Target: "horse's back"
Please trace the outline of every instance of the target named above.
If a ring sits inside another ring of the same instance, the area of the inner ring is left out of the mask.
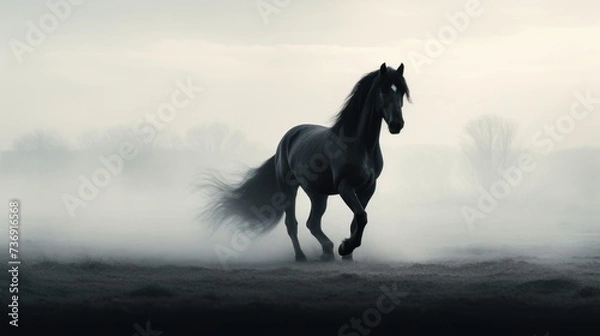
[[[298,136],[304,140],[310,140],[316,137],[324,136],[328,133],[330,129],[326,127],[321,125],[311,124],[302,124],[293,127],[289,130],[286,133],[282,139],[282,141],[288,138],[292,139],[297,140]]]
[[[302,124],[294,127],[287,131],[280,141],[280,146],[285,146],[290,151],[306,150],[307,152],[318,151],[323,149],[321,149],[323,142],[327,140],[330,129],[324,126],[309,124]]]
[[[302,124],[294,127],[287,131],[280,141],[277,151],[276,160],[278,164],[279,173],[285,178],[290,171],[294,172],[299,183],[307,191],[313,191],[326,194],[332,194],[336,192],[333,185],[329,159],[326,153],[325,145],[330,138],[331,129],[325,126],[310,124]]]

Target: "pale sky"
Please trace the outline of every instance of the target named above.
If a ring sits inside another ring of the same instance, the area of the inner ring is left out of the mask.
[[[71,140],[89,130],[121,125],[130,125],[168,100],[175,87],[175,81],[189,78],[207,89],[167,125],[171,130],[184,133],[191,125],[208,122],[221,122],[244,131],[249,139],[272,149],[286,130],[300,123],[328,124],[358,79],[384,62],[396,68],[402,61],[408,66],[405,75],[415,103],[404,105],[405,128],[398,138],[385,133],[381,139],[386,146],[424,144],[457,145],[463,125],[476,116],[492,113],[518,121],[525,142],[546,124],[553,124],[561,114],[568,113],[577,92],[591,91],[593,97],[600,97],[600,43],[600,3],[596,1],[479,1],[481,15],[470,19],[463,32],[451,27],[449,17],[464,11],[468,1],[315,0],[307,1],[242,0],[236,1],[85,1],[80,5],[70,5],[71,10],[33,51],[22,54],[23,61],[20,65],[11,47],[15,40],[27,44],[28,20],[39,26],[40,18],[53,15],[46,2],[0,0],[0,74],[1,129],[0,148],[9,149],[15,137],[37,128],[55,129]],[[600,142],[600,103],[595,111],[579,122],[562,147],[595,146]],[[416,52],[426,56],[424,43],[445,27],[457,33],[440,54],[430,58],[431,63],[418,67],[410,56]],[[281,6],[264,19],[256,4]]]

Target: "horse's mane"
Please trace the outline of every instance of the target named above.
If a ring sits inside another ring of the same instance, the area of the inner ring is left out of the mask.
[[[348,129],[356,129],[357,123],[360,122],[360,115],[362,111],[362,107],[366,99],[375,79],[379,74],[379,70],[377,70],[367,74],[357,82],[353,89],[346,99],[344,105],[338,114],[334,118],[334,122],[333,129],[337,129],[344,127]]]
[[[343,128],[351,130],[356,130],[361,118],[362,108],[367,98],[371,88],[379,77],[378,77],[380,70],[376,70],[363,76],[356,84],[346,100],[343,107],[338,114],[334,117],[334,123],[331,129],[338,130]],[[388,68],[388,71],[394,71],[392,82],[400,86],[407,98],[408,102],[411,102],[410,92],[405,80],[402,76],[395,73],[394,69]]]

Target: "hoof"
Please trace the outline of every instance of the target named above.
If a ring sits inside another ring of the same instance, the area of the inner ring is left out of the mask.
[[[353,262],[353,256],[351,252],[350,254],[344,255],[342,256],[342,260],[345,261],[349,262]]]
[[[330,262],[335,260],[335,256],[334,256],[333,252],[329,253],[323,253],[320,258],[321,261]]]
[[[348,240],[344,240],[340,245],[338,249],[338,253],[342,256],[345,256],[351,254],[353,250],[353,248],[350,248],[346,245],[348,245]]]
[[[306,256],[302,254],[303,255],[296,255],[295,259],[297,263],[298,262],[306,262],[307,260]]]

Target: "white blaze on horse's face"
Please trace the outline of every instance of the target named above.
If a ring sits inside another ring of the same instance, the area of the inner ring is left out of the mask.
[[[397,94],[397,90],[398,90],[396,85],[394,84],[391,85],[391,90],[395,93]],[[401,96],[399,96],[399,107],[402,108],[403,106],[403,97]]]
[[[402,128],[404,124],[402,116],[403,94],[399,92],[398,88],[396,84],[392,84],[388,87],[384,86],[381,93],[381,96],[383,104],[382,109],[383,118],[386,123],[391,134],[398,134]]]

